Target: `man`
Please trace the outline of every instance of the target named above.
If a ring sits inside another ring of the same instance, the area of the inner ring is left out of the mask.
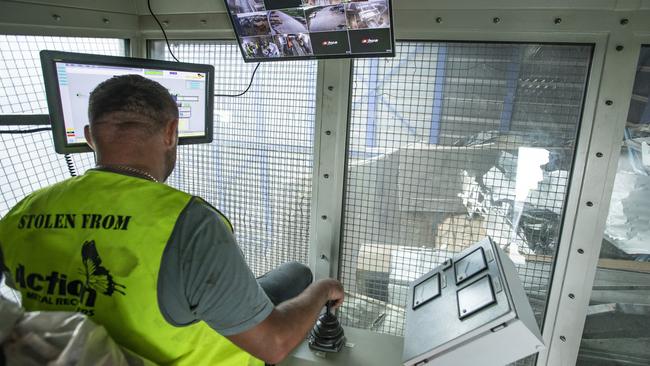
[[[340,283],[329,278],[311,283],[311,271],[296,264],[286,265],[257,281],[246,264],[232,234],[231,224],[220,212],[202,200],[162,184],[174,170],[178,135],[178,109],[168,91],[157,83],[139,76],[128,75],[112,78],[102,83],[90,94],[89,123],[85,130],[86,139],[97,154],[97,167],[84,174],[35,192],[16,205],[0,222],[0,264],[23,297],[23,304],[27,310],[80,311],[105,326],[114,339],[123,346],[159,364],[216,365],[252,365],[279,362],[304,339],[325,303],[332,300],[338,307],[344,296]]]

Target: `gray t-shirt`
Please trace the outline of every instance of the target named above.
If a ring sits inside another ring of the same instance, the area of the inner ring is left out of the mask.
[[[241,251],[234,237],[215,209],[199,198],[193,198],[179,217],[162,257],[158,281],[158,300],[161,311],[168,322],[173,325],[182,326],[203,320],[222,335],[234,335],[250,329],[265,319],[270,314],[274,307],[245,262]]]
[[[159,307],[166,320],[172,325],[183,326],[202,320],[222,335],[226,336],[238,334],[252,328],[264,320],[273,310],[274,306],[260,286],[244,260],[243,255],[234,237],[215,209],[199,198],[193,198],[180,215],[162,256],[157,286]],[[0,250],[0,281],[4,264]]]

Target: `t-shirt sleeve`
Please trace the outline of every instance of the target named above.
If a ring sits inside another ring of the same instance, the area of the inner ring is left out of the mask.
[[[222,335],[226,336],[241,333],[262,322],[273,310],[273,305],[258,283],[245,261],[233,235],[214,209],[199,199],[194,198],[180,215],[163,255],[158,280],[158,300],[161,311],[166,320],[172,325],[183,326],[202,320]]]

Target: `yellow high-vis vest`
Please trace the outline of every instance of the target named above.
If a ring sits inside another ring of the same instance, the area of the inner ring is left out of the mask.
[[[94,321],[104,326],[117,343],[150,360],[162,365],[263,365],[264,363],[242,350],[201,321],[184,327],[171,326],[164,318],[158,306],[157,283],[162,256],[178,217],[190,201],[192,196],[160,183],[114,173],[92,170],[85,174],[35,192],[16,205],[0,222],[0,243],[6,265],[17,288],[22,293],[23,305],[28,311],[74,311],[86,314]]]

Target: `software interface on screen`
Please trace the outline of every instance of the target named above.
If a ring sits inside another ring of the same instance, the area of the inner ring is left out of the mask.
[[[90,94],[98,84],[114,76],[130,74],[136,74],[152,79],[168,89],[178,106],[179,110],[179,137],[205,136],[206,110],[206,73],[153,69],[57,62],[56,67],[63,114],[65,123],[66,139],[68,144],[86,143],[84,135],[84,126],[88,125],[88,106]]]
[[[393,43],[391,33],[391,21],[390,0],[225,0],[244,56],[247,61],[256,61],[283,58],[349,57],[367,55],[393,55]]]

